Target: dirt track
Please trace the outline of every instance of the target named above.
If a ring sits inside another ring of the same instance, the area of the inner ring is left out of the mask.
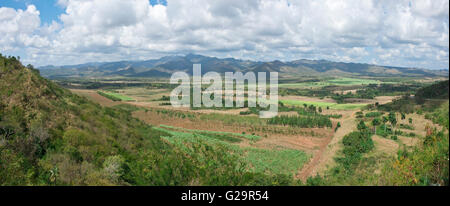
[[[338,129],[336,133],[334,133],[333,137],[328,139],[328,141],[321,145],[319,149],[314,153],[313,157],[301,170],[296,177],[304,181],[309,177],[315,175],[319,173],[320,174],[326,170],[326,169],[334,164],[334,158],[341,147],[340,143],[343,137],[347,134],[355,130],[356,126],[354,115],[355,111],[346,111],[342,112],[343,116],[339,121],[341,122],[341,128]]]

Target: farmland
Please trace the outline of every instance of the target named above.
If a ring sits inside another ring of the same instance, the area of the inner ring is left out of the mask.
[[[133,101],[135,100],[129,97],[118,93],[112,92],[108,92],[98,91],[98,95],[99,94],[105,97],[114,101]]]
[[[295,95],[282,96],[279,101],[279,115],[270,119],[260,119],[257,115],[260,108],[229,108],[225,109],[205,108],[172,108],[168,98],[171,90],[158,87],[120,87],[113,90],[138,101],[123,103],[132,106],[118,105],[114,107],[126,109],[135,117],[170,135],[163,137],[167,142],[181,148],[189,153],[193,144],[219,145],[234,154],[247,165],[245,170],[251,172],[288,175],[307,184],[325,184],[341,185],[379,184],[374,182],[368,183],[356,182],[349,175],[354,174],[364,176],[376,171],[377,175],[385,175],[379,172],[389,160],[405,149],[409,151],[419,145],[422,139],[427,136],[425,125],[442,128],[424,117],[425,115],[394,113],[399,125],[394,129],[390,121],[382,122],[383,118],[389,118],[389,113],[377,109],[378,105],[387,105],[414,90],[405,90],[404,84],[421,84],[409,79],[397,83],[381,79],[336,78],[323,80],[319,82],[286,83],[280,84],[281,88],[294,89],[299,92],[308,92],[323,89],[327,91],[324,96],[316,96],[312,93],[305,93],[307,96]],[[356,98],[346,94],[346,103],[336,101],[334,94],[348,91],[354,94],[358,91],[368,90],[373,91],[373,87],[386,96],[376,96],[372,99]],[[110,105],[111,100],[99,101],[99,104]],[[338,178],[330,171],[338,171],[342,178]],[[364,148],[353,148],[359,144]],[[377,125],[373,126],[374,122],[381,122]],[[415,119],[412,123],[408,119]]]
[[[319,107],[332,109],[339,110],[351,110],[358,109],[362,108],[368,104],[339,104],[335,103],[319,102],[304,101],[296,100],[281,100],[281,102],[287,105],[297,106],[312,105]]]
[[[23,184],[38,185],[413,185],[448,184],[448,81],[422,82],[409,78],[389,86],[365,84],[353,79],[325,79],[331,85],[321,86],[318,90],[297,88],[280,97],[276,117],[260,118],[259,113],[264,107],[233,107],[224,109],[203,107],[172,107],[168,97],[174,86],[163,79],[157,79],[85,80],[59,80],[54,82],[44,79],[32,68],[23,67],[15,58],[2,58],[3,64],[8,65],[0,70],[5,81],[0,82],[0,91],[3,97],[0,102],[1,172],[2,184],[9,185]],[[301,79],[296,82],[291,79],[290,84],[306,83]],[[390,80],[377,78],[375,82],[390,82]],[[57,83],[68,87],[62,89]]]
[[[322,80],[315,82],[294,83],[283,83],[278,86],[281,88],[305,88],[331,86],[345,86],[364,85],[375,84],[379,84],[382,82],[378,80],[367,79],[349,78],[337,78],[335,79]]]

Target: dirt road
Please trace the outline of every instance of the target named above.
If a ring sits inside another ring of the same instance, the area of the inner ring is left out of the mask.
[[[315,151],[313,157],[301,170],[296,177],[304,181],[309,177],[317,174],[321,174],[328,168],[334,165],[334,158],[341,147],[342,147],[340,143],[343,137],[356,129],[356,124],[354,115],[356,111],[342,111],[343,117],[339,121],[341,122],[341,126],[333,136],[326,142],[320,146],[319,150]]]

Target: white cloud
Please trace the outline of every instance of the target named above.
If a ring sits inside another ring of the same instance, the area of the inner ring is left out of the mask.
[[[177,54],[191,52],[222,57],[231,57],[261,60],[290,60],[304,58],[343,61],[374,62],[399,66],[413,66],[422,65],[429,68],[448,68],[449,19],[448,0],[383,1],[339,0],[308,1],[304,0],[214,0],[197,0],[193,1],[177,0],[169,0],[167,6],[159,5],[151,6],[148,0],[59,0],[57,4],[66,9],[60,17],[61,22],[40,26],[39,13],[34,6],[29,6],[26,11],[4,8],[0,9],[0,32],[8,34],[0,37],[0,49],[25,49],[27,54],[25,61],[38,64],[69,64],[90,61],[109,61],[125,59],[145,59],[154,58],[169,54]]]
[[[40,27],[40,23],[39,12],[34,5],[29,5],[26,10],[17,10],[10,8],[0,7],[0,49],[3,51],[7,51],[14,50],[21,47],[39,47],[44,46],[49,42],[34,33]]]

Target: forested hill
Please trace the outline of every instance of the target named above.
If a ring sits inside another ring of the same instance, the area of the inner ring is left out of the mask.
[[[449,97],[449,80],[445,80],[447,81],[442,81],[438,83],[425,87],[421,88],[416,92],[416,96],[417,98],[428,99],[448,99]]]
[[[233,185],[288,184],[291,179],[281,176],[269,176],[243,172],[238,161],[224,149],[198,145],[193,146],[195,156],[190,156],[166,143],[159,137],[169,135],[151,127],[132,117],[130,112],[122,109],[106,108],[74,94],[41,77],[38,71],[31,66],[25,67],[14,57],[0,56],[0,185],[188,185],[192,184],[207,185]]]

